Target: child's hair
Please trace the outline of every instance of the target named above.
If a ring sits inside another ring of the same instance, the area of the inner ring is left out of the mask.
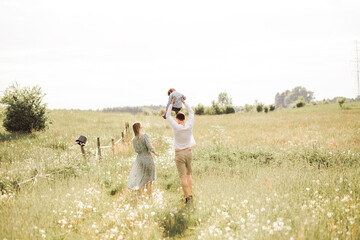
[[[172,92],[177,91],[173,88],[170,88],[168,91],[168,97]]]
[[[133,125],[133,130],[136,140],[139,140],[140,134],[141,123],[139,122],[135,122]]]
[[[176,114],[176,118],[180,120],[181,121],[185,120],[185,114],[180,112]]]

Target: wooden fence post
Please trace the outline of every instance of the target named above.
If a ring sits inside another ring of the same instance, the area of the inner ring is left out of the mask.
[[[84,145],[80,144],[82,145],[80,145],[82,154],[85,160],[86,160],[86,156],[85,152]]]
[[[115,152],[115,143],[113,137],[111,141],[112,141],[112,153],[114,156]]]
[[[99,160],[101,160],[101,152],[100,143],[100,139],[101,138],[97,137],[97,145],[99,157]]]
[[[122,134],[122,142],[124,142],[124,132],[120,133]]]

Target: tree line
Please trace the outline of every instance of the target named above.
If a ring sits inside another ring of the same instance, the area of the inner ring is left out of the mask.
[[[45,95],[39,86],[22,88],[16,83],[15,83],[2,92],[0,102],[3,106],[2,108],[0,104],[0,115],[5,129],[10,132],[23,132],[30,133],[34,131],[41,131],[46,129],[52,122],[49,117],[47,105],[41,101]],[[342,109],[345,102],[360,102],[360,96],[354,99],[340,97],[336,97],[332,99],[325,99],[319,102],[314,102],[314,93],[301,86],[275,94],[275,104],[271,104],[267,106],[257,101],[252,105],[247,104],[242,107],[237,107],[233,106],[232,99],[230,95],[226,92],[219,93],[217,100],[212,101],[211,106],[205,106],[200,104],[195,107],[195,114],[200,115],[209,115],[232,114],[238,112],[248,112],[252,111],[268,113],[278,108],[302,107],[310,103],[314,105],[319,104],[338,103]],[[108,112],[113,112],[130,113],[134,114],[141,113],[148,115],[162,115],[165,111],[165,106],[159,105],[148,105],[150,106],[134,107],[129,106],[123,107],[105,108],[101,111]]]

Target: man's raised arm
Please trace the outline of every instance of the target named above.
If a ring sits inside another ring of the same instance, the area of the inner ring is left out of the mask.
[[[175,100],[175,99],[174,97],[171,101],[171,102],[167,109],[166,114],[166,118],[170,124],[172,128],[177,128],[178,126],[178,125],[172,117],[171,115],[171,111],[173,106],[173,104]]]
[[[188,111],[189,115],[189,118],[187,124],[192,125],[193,127],[194,119],[194,112],[190,105],[185,102],[183,98],[182,97],[182,101]]]

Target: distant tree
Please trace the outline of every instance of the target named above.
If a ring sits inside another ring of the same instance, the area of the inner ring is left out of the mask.
[[[253,105],[245,104],[244,109],[245,112],[248,112],[253,111],[254,107]]]
[[[217,103],[222,107],[228,106],[232,105],[232,99],[228,93],[226,92],[221,92],[220,94],[219,92],[218,99]]]
[[[202,104],[198,104],[198,105],[195,109],[195,114],[198,115],[204,115],[205,113],[205,108]]]
[[[286,96],[291,92],[288,90],[282,93],[277,93],[275,97],[275,104],[276,108],[283,107],[281,108],[285,108],[288,106],[285,104],[285,100]]]
[[[342,97],[344,98],[338,98],[337,101],[340,107],[342,108],[342,105],[345,103],[346,99],[347,98]]]
[[[322,100],[322,104],[329,104],[328,100],[324,99]]]
[[[299,86],[297,87],[296,87],[290,91],[288,90],[282,93],[277,93],[275,97],[275,104],[277,108],[280,107],[285,107],[283,108],[289,107],[289,106],[297,101],[299,97],[303,97],[305,102],[306,103],[310,103],[314,98],[314,93],[310,91],[309,92],[306,88]]]
[[[299,99],[299,97],[303,97],[304,102],[306,103],[310,103],[314,98],[314,93],[310,91],[306,90],[306,88],[302,87],[298,86],[300,87],[296,87],[286,96],[285,100],[285,104],[288,106],[293,103]]]
[[[16,82],[4,91],[4,96],[1,98],[0,102],[6,106],[3,114],[4,116],[3,125],[6,130],[10,132],[25,132],[30,133],[33,131],[38,131],[45,130],[48,126],[50,122],[48,115],[48,112],[46,104],[42,103],[42,100],[45,95],[39,86],[32,87],[27,87],[21,88]]]

